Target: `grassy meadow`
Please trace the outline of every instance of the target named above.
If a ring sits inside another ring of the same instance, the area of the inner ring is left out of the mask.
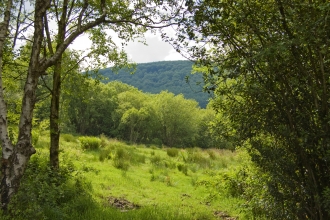
[[[48,155],[49,137],[48,133],[41,133],[35,142],[37,154],[32,157],[27,172],[22,183],[24,190],[19,193],[12,203],[14,207],[11,211],[15,219],[130,219],[244,219],[245,214],[240,211],[241,200],[230,194],[226,178],[246,164],[247,156],[242,152],[213,149],[204,150],[197,148],[182,149],[140,145],[129,145],[117,140],[109,139],[104,136],[98,137],[78,137],[68,134],[62,134],[60,143],[61,153],[61,169],[59,173],[55,173],[48,166]]]

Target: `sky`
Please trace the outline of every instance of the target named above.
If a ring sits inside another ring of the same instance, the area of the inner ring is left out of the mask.
[[[146,41],[148,45],[148,46],[145,45],[136,41],[137,42],[130,42],[125,49],[130,59],[137,63],[142,63],[159,61],[176,60],[184,60],[185,58],[180,55],[169,43],[165,42],[162,41],[161,37],[153,34],[146,34]]]
[[[155,34],[148,32],[145,35],[145,40],[148,45],[145,45],[137,40],[133,42],[129,42],[125,48],[126,53],[127,53],[129,58],[132,62],[139,63],[143,63],[160,61],[179,60],[187,60],[177,52],[170,44],[163,41],[162,40],[159,34]],[[75,40],[71,48],[83,50],[87,49],[90,45],[90,41],[86,35],[84,35]]]

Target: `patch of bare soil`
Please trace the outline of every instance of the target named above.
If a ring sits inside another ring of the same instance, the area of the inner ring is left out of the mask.
[[[216,211],[212,214],[217,217],[224,220],[238,220],[238,217],[231,217],[228,213],[221,211]]]
[[[139,208],[140,208],[140,206],[129,201],[123,198],[118,198],[110,196],[110,197],[107,198],[109,204],[114,207],[118,209],[119,209],[124,212],[129,210],[133,210]]]

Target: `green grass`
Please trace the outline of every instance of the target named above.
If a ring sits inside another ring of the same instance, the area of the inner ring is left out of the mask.
[[[218,211],[229,213],[232,216],[241,216],[238,206],[241,200],[226,195],[203,183],[207,180],[209,184],[218,173],[227,172],[240,164],[242,159],[239,155],[230,151],[213,149],[203,150],[197,148],[189,149],[167,149],[148,147],[141,145],[127,145],[119,141],[108,139],[102,135],[99,140],[103,143],[92,150],[88,147],[81,147],[81,138],[70,135],[63,135],[60,146],[61,150],[60,160],[62,164],[66,164],[70,161],[76,170],[72,173],[73,178],[80,177],[92,187],[91,199],[82,197],[72,201],[69,206],[70,219],[217,219],[213,214]],[[109,203],[109,198],[122,198],[140,206],[133,210],[120,210],[113,207]],[[48,152],[47,146],[48,136],[46,132],[38,138],[38,154],[32,157],[45,157]],[[59,219],[57,212],[53,210],[44,215],[49,219]],[[66,219],[64,213],[60,219]]]

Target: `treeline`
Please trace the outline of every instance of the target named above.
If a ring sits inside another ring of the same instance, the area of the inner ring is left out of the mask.
[[[185,99],[182,94],[178,95],[166,91],[156,94],[145,93],[132,86],[116,81],[110,82],[105,84],[95,80],[86,78],[79,74],[76,74],[69,77],[73,79],[66,80],[61,103],[61,131],[67,133],[73,133],[84,135],[96,136],[103,134],[111,138],[115,138],[133,143],[137,143],[163,145],[174,147],[192,147],[196,146],[204,148],[230,148],[231,146],[227,141],[221,141],[218,129],[214,128],[216,113],[211,108],[201,109],[196,101],[191,99]],[[45,100],[40,102],[36,110],[36,121],[47,121],[49,116],[48,112],[49,100]],[[40,90],[45,89],[41,86]]]
[[[134,74],[131,74],[132,69],[126,69],[124,68],[118,71],[118,74],[114,72],[109,68],[99,70],[100,74],[107,78],[102,82],[119,81],[131,85],[145,92],[156,94],[162,91],[167,90],[177,95],[182,94],[189,99],[194,99],[198,102],[200,107],[206,108],[210,95],[207,93],[203,92],[203,87],[204,83],[202,74],[191,74],[193,63],[190,61],[163,61],[159,62],[137,64]]]

